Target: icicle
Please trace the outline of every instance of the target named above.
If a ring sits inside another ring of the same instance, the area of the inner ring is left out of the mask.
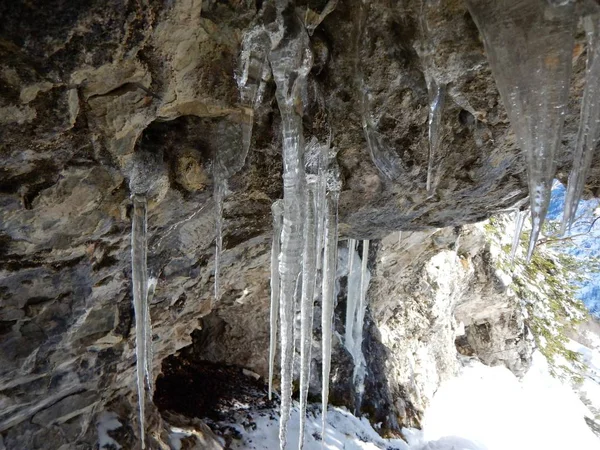
[[[300,381],[300,422],[299,449],[303,449],[306,417],[306,407],[310,376],[310,369],[314,307],[315,284],[317,265],[317,220],[316,201],[319,194],[318,177],[313,175],[307,175],[307,188],[304,230],[304,240],[302,282],[301,307],[301,358]]]
[[[338,206],[340,186],[339,177],[339,169],[335,163],[335,158],[331,158],[333,166],[328,176],[327,185],[326,211],[325,224],[323,266],[322,299],[322,442],[325,443],[327,411],[329,391],[329,383],[331,364],[332,338],[334,303],[336,299],[335,284],[337,258],[338,224]]]
[[[279,261],[281,249],[281,238],[283,207],[283,200],[278,200],[272,204],[273,232],[273,236],[271,252],[271,295],[270,318],[270,338],[269,361],[268,397],[270,401],[272,397],[272,388],[278,328],[278,319],[280,303],[280,290]]]
[[[545,2],[538,0],[466,0],[469,10],[482,35],[491,68],[518,142],[527,159],[532,223],[532,228],[527,257],[530,260],[547,212],[555,169],[555,156],[561,140],[565,108],[568,96],[575,21],[574,2]]]
[[[147,200],[145,195],[141,194],[132,195],[133,207],[132,232],[131,238],[132,246],[132,272],[133,298],[136,329],[136,376],[138,400],[141,447],[145,450],[145,393],[144,378],[147,365],[146,359],[147,355],[146,348],[147,335],[146,331],[147,311],[147,294],[148,288],[147,273]]]
[[[429,150],[426,189],[429,196],[434,195],[439,179],[439,165],[441,134],[441,121],[443,112],[446,89],[446,84],[438,84],[432,77],[428,83],[428,89],[430,100],[429,106],[428,127]]]
[[[153,362],[153,341],[150,311],[150,304],[154,296],[155,290],[158,280],[154,277],[149,277],[147,284],[147,297],[145,305],[145,314],[144,321],[145,325],[146,343],[145,342],[146,357],[145,361],[146,363],[145,370],[148,387],[150,393],[154,393]]]
[[[354,326],[356,310],[360,295],[359,290],[360,286],[355,285],[354,281],[356,280],[354,268],[356,245],[356,239],[348,239],[348,259],[349,257],[348,270],[347,297],[346,308],[345,333],[345,346],[352,355],[354,345],[353,340],[353,326]]]
[[[399,231],[398,234],[398,244],[401,244],[402,240],[402,231]]]
[[[309,48],[309,40],[305,30],[286,1],[281,0],[277,2],[276,30],[270,32],[271,50],[269,57],[276,85],[276,96],[282,119],[283,139],[283,156],[284,206],[280,263],[279,267],[281,287],[280,294],[281,354],[281,412],[279,436],[281,450],[285,449],[287,437],[287,426],[291,409],[292,379],[294,339],[294,317],[296,289],[301,269],[302,257],[304,190],[305,181],[304,170],[304,145],[302,119],[302,94],[306,85],[306,79],[312,64],[312,55]],[[290,21],[295,22],[295,26],[290,25]]]
[[[221,174],[217,171],[215,171],[215,186],[214,190],[215,210],[215,224],[216,236],[215,241],[214,274],[214,295],[215,301],[220,301],[221,295],[219,282],[220,274],[220,261],[222,250],[223,209],[225,182]]]
[[[355,245],[350,244],[349,264],[348,279],[345,345],[347,349],[352,357],[354,365],[353,374],[353,383],[355,390],[355,414],[359,414],[364,388],[364,378],[366,371],[366,363],[362,348],[364,321],[367,306],[366,297],[370,275],[367,269],[367,265],[369,249],[369,240],[362,240],[362,258],[360,267],[355,263],[357,256],[355,256],[356,250]]]
[[[367,305],[366,297],[370,276],[367,268],[370,240],[363,240],[361,272],[360,273],[360,289],[359,294],[360,300],[356,311],[356,315],[353,340],[354,340],[354,362],[353,381],[356,391],[355,411],[358,416],[364,391],[364,381],[366,370],[366,361],[362,349],[364,322]]]
[[[515,212],[515,227],[510,256],[512,262],[515,257],[519,246],[520,238],[524,223],[527,213],[525,210],[521,211],[517,209]]]
[[[586,83],[583,95],[579,128],[574,156],[573,167],[569,175],[568,184],[561,227],[561,234],[564,234],[573,222],[584,187],[587,173],[592,161],[593,155],[598,143],[600,127],[600,15],[585,17],[583,21],[587,37]]]

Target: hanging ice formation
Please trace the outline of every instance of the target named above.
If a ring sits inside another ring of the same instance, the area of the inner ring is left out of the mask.
[[[278,200],[272,204],[273,228],[273,236],[271,252],[271,294],[270,317],[270,334],[269,367],[268,393],[269,401],[272,397],[272,389],[277,338],[279,317],[280,299],[279,257],[281,250],[281,237],[283,209],[283,204],[282,200]]]
[[[307,181],[304,232],[304,240],[302,276],[301,309],[301,335],[300,339],[301,351],[300,390],[300,422],[299,449],[303,448],[306,408],[310,376],[310,369],[314,307],[315,282],[317,273],[317,254],[319,250],[317,236],[317,203],[319,192],[318,176],[308,174]]]
[[[348,246],[349,258],[348,277],[346,318],[345,341],[345,345],[352,357],[354,363],[353,376],[353,383],[355,390],[355,413],[359,414],[364,388],[364,379],[366,371],[366,361],[362,349],[364,320],[367,306],[366,297],[370,275],[367,269],[367,265],[369,248],[369,240],[362,240],[362,257],[360,267],[356,262],[357,258],[356,251],[356,241],[350,238]]]
[[[330,158],[330,169],[327,174],[327,192],[324,213],[325,211],[323,268],[322,297],[322,411],[322,441],[325,442],[326,434],[326,425],[331,362],[333,315],[336,297],[335,292],[335,283],[337,256],[338,230],[338,207],[340,187],[339,169],[332,154]]]
[[[291,409],[292,378],[294,343],[294,317],[296,290],[299,285],[302,263],[305,193],[304,158],[304,144],[302,124],[302,95],[305,89],[306,79],[312,64],[312,55],[309,49],[308,35],[295,15],[293,6],[286,1],[282,0],[276,2],[277,16],[269,33],[271,40],[271,50],[269,57],[276,85],[276,96],[282,119],[283,137],[283,179],[284,187],[283,210],[283,224],[281,236],[281,253],[279,262],[280,292],[281,392],[281,412],[279,436],[281,449],[285,449],[287,437],[287,426]]]
[[[575,25],[574,2],[567,1],[555,2],[535,0],[466,0],[469,10],[482,36],[493,75],[521,150],[525,153],[528,169],[528,180],[530,196],[532,228],[526,259],[531,258],[547,212],[555,169],[555,156],[561,141],[565,107],[567,101]]]
[[[587,55],[585,85],[582,102],[579,128],[574,155],[573,168],[569,175],[568,184],[561,227],[561,233],[565,233],[573,222],[579,201],[582,195],[587,173],[592,161],[593,155],[598,142],[600,129],[600,15],[596,14],[584,18],[583,22],[587,38]]]
[[[149,322],[149,315],[147,302],[148,288],[147,255],[147,200],[145,194],[132,194],[133,208],[132,231],[131,238],[133,299],[136,330],[136,378],[138,398],[140,433],[142,450],[145,448],[145,394],[144,377],[148,374],[147,347],[148,332],[146,327]]]
[[[523,210],[515,209],[515,227],[511,249],[510,258],[513,262],[519,245],[521,234],[527,213],[527,211]]]

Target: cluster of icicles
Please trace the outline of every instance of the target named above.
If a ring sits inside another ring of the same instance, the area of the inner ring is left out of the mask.
[[[302,107],[306,94],[306,80],[312,65],[309,36],[316,25],[285,26],[286,21],[298,19],[289,14],[290,1],[276,0],[277,18],[273,24],[256,26],[246,33],[242,44],[241,65],[238,81],[243,106],[250,110],[260,103],[266,80],[272,75],[276,84],[276,96],[281,115],[283,132],[283,199],[272,204],[273,236],[271,266],[271,290],[269,372],[269,398],[272,394],[277,338],[279,334],[281,385],[280,449],[286,448],[287,422],[290,418],[296,333],[294,323],[298,303],[300,311],[300,449],[303,445],[305,414],[310,376],[314,306],[320,299],[322,338],[322,400],[324,441],[331,363],[333,315],[336,300],[335,281],[337,272],[339,172],[331,142],[319,143],[314,139],[306,146],[303,138]],[[560,145],[568,92],[577,15],[574,2],[545,0],[465,0],[482,36],[490,65],[520,148],[526,156],[531,209],[532,229],[527,255],[530,259],[546,215],[555,169],[555,158]],[[562,222],[562,231],[566,232],[573,220],[600,132],[600,14],[596,12],[583,18],[587,39],[586,80],[581,109],[581,118]],[[137,381],[142,448],[145,434],[144,406],[146,394],[144,379],[152,392],[152,346],[149,304],[157,281],[147,274],[146,195],[137,193],[133,195],[132,254],[133,293],[136,324]],[[369,241],[362,241],[362,259],[359,267],[356,240],[348,239],[348,293],[344,344],[354,359],[354,385],[359,410],[366,368],[361,346],[369,274],[367,268]],[[437,82],[426,69],[427,86],[430,94],[429,137],[430,142],[427,190],[431,194],[436,188],[436,163],[446,85]],[[380,148],[380,137],[368,114],[368,94],[357,65],[357,87],[362,90],[365,138],[375,164],[388,178],[394,178],[394,168],[399,162],[388,158]],[[215,198],[217,217],[215,264],[215,299],[219,299],[219,260],[222,244],[222,210],[227,178],[242,166],[232,168],[217,160],[215,167]],[[525,217],[525,211],[518,211],[513,250],[514,256]],[[243,154],[250,146],[251,126],[247,122],[243,127]],[[366,1],[362,0],[357,37],[360,41]]]

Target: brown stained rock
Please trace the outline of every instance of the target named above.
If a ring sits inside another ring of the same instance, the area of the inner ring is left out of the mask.
[[[235,77],[243,33],[259,21],[269,2],[200,0],[129,2],[120,0],[80,2],[34,2],[20,0],[0,3],[0,255],[0,430],[7,449],[88,448],[97,440],[93,414],[79,406],[63,425],[46,428],[48,414],[30,408],[63,392],[101,392],[96,411],[113,409],[122,419],[126,445],[136,449],[135,364],[131,301],[129,168],[135,151],[161,151],[167,182],[149,207],[149,269],[159,282],[151,306],[155,352],[155,377],[163,359],[189,344],[201,318],[211,313],[225,323],[221,344],[203,349],[221,361],[247,366],[263,376],[267,366],[270,217],[270,204],[281,196],[281,124],[272,81],[267,82],[263,99],[254,112],[254,133],[245,166],[229,180],[224,210],[223,300],[218,305],[212,301],[214,226],[212,163],[220,120],[235,125],[250,114],[241,104]],[[361,15],[359,1],[341,1],[322,21],[310,39],[316,63],[309,78],[303,121],[307,143],[313,136],[323,143],[331,136],[341,170],[340,229],[341,237],[381,238],[396,230],[425,230],[476,222],[526,197],[525,169],[508,124],[475,27],[461,0],[443,0],[425,15],[432,28],[433,58],[423,58],[426,41],[420,27],[419,2],[372,0]],[[425,190],[427,159],[427,71],[449,84],[443,120],[441,178],[437,194],[428,199]],[[573,86],[559,166],[559,177],[566,178],[578,122],[585,49],[574,54]],[[390,157],[400,161],[402,170],[391,180],[374,165],[363,131],[363,114],[369,116]],[[390,303],[374,301],[372,343],[382,342],[377,327],[402,323]],[[326,2],[296,2],[300,11],[322,11]],[[587,185],[597,195],[600,166],[597,159]],[[365,110],[357,76],[360,72],[371,98]],[[382,396],[384,403],[394,401],[389,395],[405,396],[396,383]],[[416,306],[408,312],[422,318],[415,330],[422,330],[427,316]],[[150,411],[150,424],[159,427],[158,412]],[[415,297],[424,293],[425,286],[413,285]],[[390,377],[384,366],[377,377]],[[347,359],[338,347],[340,362]]]

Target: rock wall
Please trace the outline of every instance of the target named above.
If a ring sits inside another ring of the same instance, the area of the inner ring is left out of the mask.
[[[1,3],[0,56],[0,303],[0,434],[7,449],[88,449],[97,441],[96,421],[103,410],[119,416],[123,448],[135,448],[134,336],[132,328],[130,249],[132,165],[139,154],[152,154],[158,163],[157,184],[149,205],[149,268],[159,281],[151,307],[157,376],[162,360],[193,342],[204,357],[244,365],[263,375],[266,369],[270,204],[281,195],[281,128],[272,81],[267,78],[263,100],[253,113],[240,103],[236,80],[242,36],[272,13],[272,2],[197,0],[134,2],[47,2],[41,5],[19,0]],[[482,298],[495,291],[486,279],[478,288],[468,287],[482,265],[457,251],[452,227],[436,236],[418,254],[401,244],[392,246],[390,232],[451,227],[475,222],[514,204],[526,195],[524,167],[517,151],[475,27],[461,0],[442,0],[438,8],[422,12],[418,3],[372,0],[361,10],[360,2],[341,2],[319,25],[310,39],[316,62],[310,75],[304,119],[306,140],[332,138],[342,172],[340,231],[342,238],[383,238],[380,250],[372,254],[373,290],[367,346],[381,363],[388,354],[408,355],[379,364],[369,386],[388,386],[378,398],[364,401],[374,413],[398,402],[389,424],[410,423],[427,401],[437,381],[452,373],[456,362],[449,356],[458,325],[450,314],[475,290]],[[224,210],[223,299],[217,305],[212,297],[214,223],[213,166],[223,141],[252,119],[254,128],[250,151],[242,170],[230,179]],[[426,193],[428,103],[425,76],[427,70],[442,76],[450,85],[443,118],[439,189],[431,198]],[[564,140],[572,144],[576,130],[584,60],[581,45],[574,56],[574,84]],[[472,309],[464,305],[462,316],[470,346],[479,355],[491,341],[506,339],[469,331],[482,324],[471,317]],[[381,173],[371,156],[402,162],[392,178]],[[298,17],[307,17],[306,8],[322,11],[326,1],[297,2]],[[362,129],[366,116],[381,153],[372,153]],[[514,336],[520,325],[493,308]],[[422,35],[422,14],[437,32],[434,37]],[[432,62],[423,49],[430,40],[436,44]],[[518,371],[518,360],[494,357]],[[149,442],[158,447],[165,438],[156,431]],[[561,170],[568,168],[568,149],[558,162]],[[154,409],[150,425],[159,430],[160,417]],[[365,103],[360,86],[361,82],[371,95]],[[344,401],[344,388],[332,393]],[[399,252],[415,257],[415,265]],[[597,179],[597,161],[590,180]],[[345,359],[339,347],[337,361]]]

